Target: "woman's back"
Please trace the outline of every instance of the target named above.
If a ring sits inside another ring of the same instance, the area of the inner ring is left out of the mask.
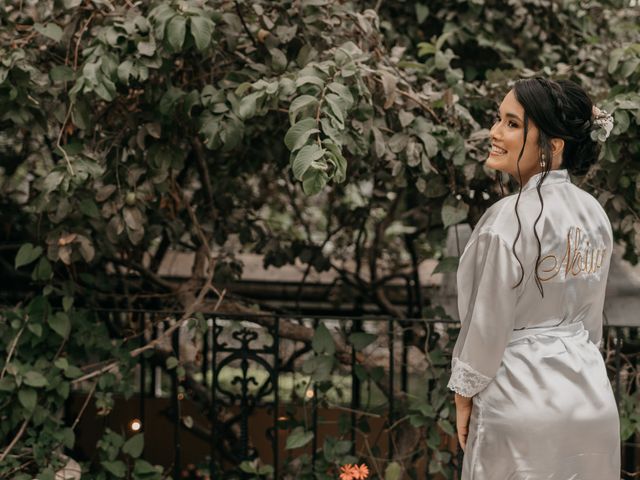
[[[520,191],[495,203],[480,219],[461,257],[457,275],[458,303],[461,327],[452,356],[452,372],[448,386],[456,392],[456,423],[459,439],[465,450],[462,480],[618,480],[620,476],[620,438],[617,406],[598,344],[601,338],[605,289],[612,251],[611,225],[597,200],[571,183],[568,174],[584,175],[598,160],[601,139],[606,139],[613,126],[611,116],[595,107],[588,94],[575,82],[534,77],[516,81],[499,106],[495,121],[490,130],[491,149],[484,166],[509,175],[521,185]]]
[[[512,247],[518,232],[517,218],[514,212],[516,196],[506,197],[489,209],[477,225],[460,260],[458,275],[459,312],[462,326],[453,354],[453,372],[449,386],[463,396],[474,398],[463,478],[490,479],[552,479],[611,480],[618,477],[619,461],[618,413],[601,355],[596,345],[601,340],[603,303],[612,245],[611,226],[597,200],[571,183],[566,170],[553,170],[546,176],[541,189],[545,205],[537,227],[541,249],[532,233],[541,206],[535,185],[541,175],[533,176],[523,189],[517,206],[522,222],[515,256]],[[538,277],[544,296],[535,280],[534,267],[540,250]]]
[[[554,326],[582,321],[590,333],[590,339],[598,345],[602,332],[602,314],[606,284],[612,250],[612,236],[610,223],[603,209],[595,198],[572,183],[566,170],[553,170],[548,173],[541,187],[544,204],[536,229],[541,245],[539,261],[537,241],[532,233],[535,220],[540,212],[541,206],[536,187],[541,174],[533,176],[523,188],[518,204],[518,210],[521,221],[521,232],[516,243],[516,255],[512,256],[513,267],[519,272],[518,258],[522,262],[524,273],[522,283],[516,290],[514,329]],[[468,245],[483,233],[492,232],[500,237],[509,248],[513,245],[518,229],[515,207],[516,194],[501,200],[489,209],[475,228]],[[461,304],[466,303],[467,292],[472,293],[467,285],[460,285],[458,291],[462,293]],[[542,297],[532,272],[538,260],[538,277],[544,293]],[[471,278],[460,272],[463,283]]]

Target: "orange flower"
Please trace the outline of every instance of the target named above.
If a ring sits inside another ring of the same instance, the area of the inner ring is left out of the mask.
[[[341,467],[341,469],[340,480],[354,480],[354,475],[353,477],[355,467],[350,464],[347,464]]]
[[[362,464],[362,465],[353,467],[353,471],[352,475],[354,479],[364,480],[368,478],[369,474],[369,472],[368,468],[366,464]]]

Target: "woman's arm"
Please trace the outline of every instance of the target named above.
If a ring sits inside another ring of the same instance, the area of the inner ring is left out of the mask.
[[[473,403],[473,398],[465,397],[455,393],[456,417],[456,428],[459,442],[464,452],[466,449],[466,443],[468,435],[469,424]]]

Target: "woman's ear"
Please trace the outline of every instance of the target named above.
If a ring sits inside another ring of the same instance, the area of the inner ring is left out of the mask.
[[[562,155],[564,148],[565,142],[563,139],[559,138],[554,138],[550,140],[552,156],[555,157],[562,157]]]
[[[554,138],[550,140],[550,144],[552,156],[552,168],[561,168],[563,161],[564,140],[559,138]]]

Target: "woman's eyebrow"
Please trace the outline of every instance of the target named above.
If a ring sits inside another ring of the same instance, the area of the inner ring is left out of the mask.
[[[519,121],[522,122],[522,120],[516,114],[507,112],[505,115],[505,117],[514,119]]]
[[[522,120],[519,116],[514,113],[510,112],[508,112],[504,114],[505,117],[517,120],[518,121],[522,122]],[[498,115],[502,116],[500,111],[501,111],[500,105],[497,105],[496,111],[497,109]]]

